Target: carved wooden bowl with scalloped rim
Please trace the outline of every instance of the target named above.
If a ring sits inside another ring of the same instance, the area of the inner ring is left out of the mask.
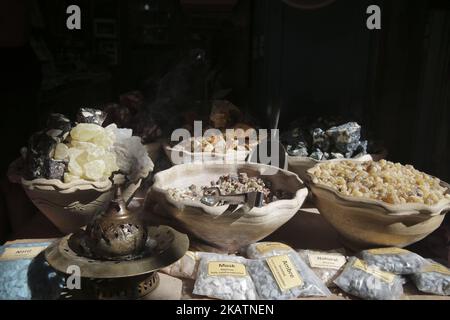
[[[305,182],[312,192],[314,202],[321,214],[340,234],[348,247],[357,250],[378,247],[405,247],[423,239],[439,227],[443,221],[446,213],[450,208],[450,199],[444,199],[433,206],[429,205],[412,203],[393,205],[382,201],[343,195],[331,187],[318,183],[312,183],[313,174],[311,168],[308,172],[308,177]],[[447,193],[450,193],[450,185],[442,181],[441,185],[447,188]]]
[[[160,173],[156,174],[154,183],[147,197],[146,206],[150,221],[154,218],[163,217],[165,222],[184,232],[223,252],[234,252],[241,247],[260,240],[268,236],[292,218],[301,207],[308,193],[302,182],[296,174],[272,166],[248,163],[236,164],[192,164],[178,165]],[[291,193],[293,198],[274,201],[262,207],[254,207],[247,211],[244,206],[228,205],[221,205],[212,207],[205,205],[198,201],[185,200],[181,201],[174,200],[168,193],[168,188],[186,188],[193,184],[200,186],[210,185],[211,181],[216,181],[223,174],[237,174],[242,172],[247,173],[249,177],[257,176],[270,181],[272,191],[279,190]]]
[[[43,179],[25,180],[22,175],[23,169],[23,163],[22,159],[18,159],[11,164],[8,171],[8,177],[11,182],[21,184],[25,192],[33,203],[62,233],[66,234],[75,232],[80,228],[88,223],[91,217],[98,212],[104,211],[113,197],[112,185],[110,180],[93,182],[84,180],[79,180],[64,184],[61,180]],[[124,199],[127,199],[134,194],[141,184],[142,178],[135,183],[131,183],[124,191]],[[148,170],[152,171],[153,167]]]

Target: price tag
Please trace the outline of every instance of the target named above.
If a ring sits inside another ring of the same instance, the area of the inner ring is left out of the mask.
[[[287,245],[282,243],[276,242],[269,242],[265,243],[261,243],[256,245],[256,250],[259,251],[260,254],[262,254],[275,250],[284,250],[286,251],[291,249],[292,248]]]
[[[338,270],[346,263],[346,259],[345,256],[341,255],[321,254],[317,254],[312,253],[308,254],[308,256],[309,261],[312,268],[316,268],[333,269]]]
[[[369,253],[375,255],[389,255],[406,254],[411,252],[409,251],[404,249],[393,247],[389,247],[391,248],[385,248],[371,249],[366,251]]]
[[[369,266],[364,262],[358,259],[357,258],[353,264],[353,267],[361,270],[376,277],[377,278],[387,283],[391,283],[395,280],[395,275],[391,273],[383,271],[375,267],[371,266]]]
[[[211,276],[235,276],[240,277],[247,276],[247,273],[245,265],[239,263],[229,262],[209,262],[208,265],[208,275]]]
[[[269,267],[281,291],[286,291],[295,287],[299,287],[303,286],[304,282],[298,273],[294,265],[288,255],[281,256],[276,256],[269,258],[266,260]]]

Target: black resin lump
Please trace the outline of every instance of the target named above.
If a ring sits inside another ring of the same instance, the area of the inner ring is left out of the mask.
[[[44,164],[44,177],[47,179],[53,179],[62,180],[64,175],[65,170],[67,163],[66,163],[62,161],[58,161],[51,159],[45,159]]]
[[[49,115],[47,120],[46,129],[35,133],[30,137],[25,157],[26,166],[25,175],[26,178],[31,180],[40,178],[51,179],[62,179],[67,164],[53,159],[55,149],[57,144],[63,142],[68,136],[72,128],[72,122],[62,114],[54,113]]]
[[[328,152],[331,144],[330,139],[326,132],[319,128],[317,128],[312,131],[312,133],[313,147],[319,149],[323,152]]]
[[[325,159],[323,159],[324,157],[324,153],[319,149],[315,149],[310,155],[310,157],[314,159],[320,161]]]
[[[91,123],[96,124],[102,126],[104,121],[106,120],[107,114],[104,112],[100,110],[91,108],[80,108],[76,118],[77,118],[77,122],[82,123]]]
[[[308,157],[308,155],[309,155],[307,146],[305,142],[300,141],[297,143],[292,145],[288,145],[287,147],[287,151],[289,155],[294,156]]]
[[[57,139],[56,139],[49,135],[44,130],[39,132],[35,133],[30,137],[28,145],[28,152],[30,155],[47,158],[52,157],[55,148],[57,143],[58,143]]]
[[[52,113],[49,117],[47,121],[47,126],[46,124],[47,132],[46,130],[47,135],[52,137],[55,141],[60,142],[64,141],[70,133],[72,126],[71,122],[68,118],[61,114],[57,113]]]
[[[368,153],[368,141],[361,139],[361,126],[355,122],[349,122],[339,126],[332,122],[328,122],[321,120],[316,122],[311,126],[303,124],[284,134],[282,139],[286,147],[287,153],[291,156],[309,157],[318,161],[323,160],[349,158],[353,158],[360,157]],[[333,124],[332,128],[327,126]]]
[[[25,178],[31,180],[41,178],[45,178],[44,167],[45,159],[46,158],[35,155],[27,154],[26,163],[26,167]]]
[[[356,150],[359,145],[361,137],[361,126],[355,122],[350,122],[343,125],[336,127],[331,128],[327,130],[326,134],[333,140],[335,148],[343,154],[348,158],[352,156],[354,151]]]

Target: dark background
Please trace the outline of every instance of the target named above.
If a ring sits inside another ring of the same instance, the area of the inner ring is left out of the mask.
[[[175,94],[183,103],[177,107],[187,109],[195,103],[208,105],[210,98],[224,97],[255,117],[265,127],[273,126],[279,114],[281,130],[298,117],[335,115],[357,119],[371,136],[382,141],[389,152],[388,159],[412,164],[417,168],[450,182],[450,133],[448,129],[450,114],[450,0],[339,0],[319,10],[303,10],[290,7],[280,0],[70,0],[1,0],[0,5],[0,94],[2,150],[1,165],[4,189],[11,188],[4,179],[8,164],[18,156],[29,135],[40,127],[49,112],[60,112],[72,116],[80,106],[98,106],[118,100],[119,95],[130,90],[141,90],[150,104],[161,92]],[[71,4],[79,4],[82,14],[82,30],[70,31],[66,29],[66,7]],[[367,30],[366,25],[366,7],[376,3],[382,8],[382,30]],[[200,53],[205,56],[200,65],[193,63]],[[1,199],[1,207],[8,201]]]

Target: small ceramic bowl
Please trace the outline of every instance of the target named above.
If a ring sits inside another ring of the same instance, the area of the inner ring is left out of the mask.
[[[244,246],[262,239],[268,236],[292,218],[301,207],[308,193],[301,180],[295,174],[272,166],[248,163],[238,164],[193,164],[178,165],[156,174],[154,183],[147,197],[146,207],[150,209],[147,213],[152,221],[152,216],[163,216],[173,227],[178,228],[222,252],[234,252]],[[210,181],[216,181],[219,176],[226,174],[237,174],[242,172],[247,173],[249,177],[256,176],[263,176],[272,183],[272,189],[286,191],[292,193],[292,199],[285,199],[272,202],[262,207],[254,207],[250,210],[246,210],[243,206],[224,205],[211,207],[196,201],[175,201],[168,193],[168,188],[186,188],[193,184],[198,185],[210,185]],[[264,175],[270,172],[272,175]]]
[[[185,164],[190,163],[215,163],[220,164],[229,163],[241,163],[246,162],[247,157],[250,153],[250,151],[231,151],[224,153],[197,152],[187,151],[181,148],[172,147],[166,143],[163,147],[166,155],[170,160],[173,165]]]
[[[308,177],[306,183],[313,193],[313,201],[323,217],[339,232],[348,247],[357,250],[378,247],[404,247],[421,240],[438,228],[441,224],[447,211],[450,210],[450,199],[444,199],[432,206],[428,205],[411,203],[398,205],[389,204],[380,200],[374,200],[357,197],[345,196],[329,186],[312,182],[313,175],[311,169],[307,171]],[[440,184],[445,187],[450,191],[450,185],[444,182]]]

